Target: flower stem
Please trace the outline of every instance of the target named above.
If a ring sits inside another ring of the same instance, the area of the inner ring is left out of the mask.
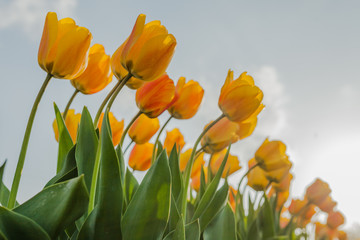
[[[63,119],[65,120],[67,115],[68,109],[69,111],[70,106],[73,101],[75,97],[79,91],[77,88],[69,100],[67,104],[63,113]]]
[[[127,126],[123,133],[119,144],[120,144],[121,148],[123,145],[123,143],[127,133],[132,125],[136,120],[142,113],[140,110],[133,118]]]
[[[125,149],[123,153],[124,155],[128,149],[132,144],[134,142],[132,139],[131,141]]]
[[[115,91],[108,103],[106,109],[106,111],[110,112],[111,107],[114,101],[119,93],[123,87],[132,76],[131,72],[130,74],[129,72],[128,75],[123,79],[118,87]]]
[[[21,175],[25,160],[26,153],[30,136],[32,127],[36,113],[39,103],[48,84],[52,76],[51,74],[47,74],[47,75],[39,91],[32,108],[28,121],[20,153],[13,181],[9,198],[8,207],[10,209],[11,209],[15,206],[16,198],[20,181]]]
[[[226,116],[223,114],[222,114],[214,121],[207,126],[203,131],[198,138],[195,143],[189,160],[186,166],[185,170],[184,187],[184,191],[182,197],[182,202],[181,209],[184,219],[186,219],[186,209],[187,195],[191,172],[193,163],[194,163],[196,152],[197,147],[200,142],[202,138],[211,127],[212,127],[223,118]]]
[[[163,126],[159,132],[156,138],[155,143],[153,149],[152,157],[151,162],[152,163],[154,162],[155,158],[156,149],[157,143],[159,140],[161,134],[167,125],[173,117],[172,115],[171,115],[164,124]]]

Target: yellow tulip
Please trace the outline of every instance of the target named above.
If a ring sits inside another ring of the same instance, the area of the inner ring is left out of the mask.
[[[273,188],[278,192],[284,192],[289,191],[290,184],[292,179],[293,179],[293,175],[292,174],[288,172],[285,177],[280,181],[282,182],[276,183],[277,182],[272,183]]]
[[[232,174],[238,170],[241,169],[240,163],[238,157],[230,154],[229,153],[227,161],[225,165],[224,170],[222,174],[222,178],[226,178],[228,176]],[[228,149],[225,149],[220,152],[216,153],[215,152],[212,156],[210,164],[211,168],[211,172],[215,175],[218,171],[221,164],[226,154],[227,150]]]
[[[56,13],[52,12],[49,12],[46,17],[45,23],[41,40],[38,53],[38,62],[41,68],[48,73],[57,78],[73,79],[79,76],[84,72],[87,65],[88,57],[88,53],[92,36],[88,29],[76,25],[74,20],[70,18],[65,18],[58,21]]]
[[[132,169],[140,171],[144,171],[150,168],[151,164],[152,152],[154,145],[155,144],[150,143],[147,143],[143,144],[136,144],[132,150],[129,157],[129,165]]]
[[[307,188],[306,193],[306,197],[308,200],[310,202],[317,205],[321,204],[326,198],[330,193],[331,191],[328,184],[325,182],[319,179],[316,179],[314,183],[313,183]]]
[[[158,21],[153,21],[145,24],[146,15],[140,14],[137,19],[133,29],[123,48],[121,56],[121,63],[123,67],[135,77],[144,81],[151,81],[158,78],[164,74],[170,62],[174,52],[176,44],[176,39],[172,34],[168,34],[167,29]]]
[[[301,211],[301,212],[297,220],[297,226],[301,228],[305,228],[307,224],[309,224],[311,220],[311,219],[316,212],[315,205],[311,204],[310,205],[306,205],[305,209]]]
[[[255,86],[253,78],[245,73],[240,74],[239,79],[233,80],[233,71],[229,70],[227,77],[223,86],[221,92],[218,103],[220,108],[227,118],[232,121],[239,122],[243,121],[248,118],[254,113],[261,111],[257,111],[261,104],[263,98],[263,94],[261,90],[256,86]]]
[[[307,200],[297,199],[292,199],[291,203],[288,209],[290,214],[294,215],[295,216],[299,215],[302,211],[304,211],[306,206],[308,203],[308,201]]]
[[[143,144],[149,141],[154,134],[159,130],[160,126],[160,124],[158,118],[148,118],[145,114],[141,114],[131,126],[128,132],[128,133],[130,137],[135,143],[139,144]]]
[[[191,180],[191,186],[194,190],[198,192],[200,188],[201,180],[200,181],[201,175],[201,171],[197,171],[196,174],[192,175]],[[203,167],[204,171],[205,181],[207,181],[208,172],[208,168],[207,167]]]
[[[199,84],[198,82],[191,80],[185,83],[185,77],[180,77],[177,83],[176,88],[176,92],[179,97],[170,107],[168,110],[173,117],[177,119],[189,119],[193,117],[197,112],[202,100],[204,92],[203,88]]]
[[[124,127],[124,120],[118,121],[111,111],[110,113],[109,111],[109,123],[111,128],[113,145],[116,146],[119,144],[121,137],[123,133]],[[99,131],[101,131],[102,121],[103,121],[104,113],[102,113],[99,119],[98,125]]]
[[[73,109],[69,109],[65,121],[66,128],[67,128],[74,144],[76,142],[78,126],[79,126],[81,118],[81,114],[79,113],[75,114],[75,110]],[[59,141],[59,135],[57,123],[56,118],[53,122],[53,128],[55,136],[56,141]]]
[[[200,173],[201,168],[205,163],[204,157],[204,153],[200,153],[202,154],[198,154],[193,164],[192,170],[191,173],[191,177],[195,176],[199,171]],[[192,149],[193,148],[189,149],[183,153],[180,154],[180,170],[183,171],[184,171],[189,160],[191,155]]]
[[[289,165],[289,162],[288,157],[285,152],[286,150],[286,146],[283,142],[279,141],[270,141],[266,138],[265,140],[255,153],[255,158],[258,163],[260,167],[266,171],[271,171],[279,169]]]
[[[268,185],[269,184],[269,180],[265,177],[265,172],[259,167],[255,167],[249,172],[247,176],[248,180],[247,185],[254,189],[256,191],[264,191]],[[249,159],[248,165],[249,169],[255,165],[256,163],[255,159],[254,158],[250,160]]]
[[[265,171],[265,175],[268,180],[272,182],[279,183],[286,177],[290,170],[292,166],[292,164],[288,159],[285,164],[280,168],[270,171]]]
[[[184,137],[178,128],[174,128],[173,130],[169,131],[167,131],[166,137],[164,143],[164,147],[166,150],[168,155],[169,155],[174,145],[176,144],[176,149],[180,148],[180,152],[184,146],[185,144]]]
[[[329,213],[329,212],[333,211],[333,209],[337,204],[331,197],[329,194],[325,199],[325,200],[321,202],[318,206],[322,211]]]

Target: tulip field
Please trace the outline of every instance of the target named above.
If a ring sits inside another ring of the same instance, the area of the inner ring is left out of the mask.
[[[87,28],[78,26],[72,18],[57,19],[57,13],[49,12],[46,17],[38,53],[38,64],[44,72],[45,79],[35,100],[29,118],[11,186],[6,186],[2,181],[7,162],[0,166],[0,239],[9,240],[26,239],[89,240],[94,239],[153,240],[288,240],[313,239],[317,240],[348,239],[347,234],[342,229],[345,219],[331,195],[331,187],[323,180],[318,178],[309,184],[302,196],[294,197],[289,190],[294,176],[291,159],[287,152],[286,144],[279,139],[266,138],[253,154],[252,158],[241,164],[236,152],[232,150],[231,145],[248,137],[256,130],[259,115],[266,107],[263,101],[263,93],[250,72],[243,72],[238,76],[231,70],[224,74],[223,85],[219,92],[218,106],[222,113],[197,128],[200,134],[191,148],[185,148],[185,139],[179,128],[167,129],[168,123],[174,119],[184,120],[191,119],[198,111],[206,91],[198,82],[181,77],[175,82],[166,71],[177,46],[177,40],[160,21],[147,22],[144,13],[138,16],[131,32],[126,39],[111,56],[106,54],[104,45],[92,43],[92,34]],[[56,175],[51,178],[40,192],[25,202],[19,202],[17,196],[25,161],[32,162],[26,156],[33,123],[36,119],[36,111],[48,84],[56,79],[69,79],[75,90],[65,107],[54,104],[53,132],[58,145],[56,164]],[[136,91],[137,114],[131,119],[117,119],[112,111],[112,105],[122,91]],[[98,102],[98,111],[93,116],[85,105],[82,109],[74,109],[70,106],[78,94],[94,94],[104,89],[113,80],[117,82],[102,102]],[[236,185],[229,184],[228,177],[242,169],[247,169]],[[169,118],[161,125],[158,117],[167,111]],[[145,176],[141,179],[135,177],[134,171],[143,171]],[[165,136],[165,140],[160,142],[161,136]]]

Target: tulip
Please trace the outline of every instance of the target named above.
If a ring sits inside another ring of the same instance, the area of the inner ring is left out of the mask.
[[[176,44],[176,39],[172,34],[168,34],[167,29],[158,21],[154,21],[150,22],[145,25],[145,20],[146,16],[144,14],[140,14],[137,19],[131,34],[124,45],[121,55],[121,63],[124,68],[135,77],[144,81],[151,81],[158,78],[164,74],[170,62],[174,52]]]
[[[262,191],[266,190],[267,186],[269,185],[269,181],[265,176],[265,172],[259,167],[254,167],[247,175],[248,180],[247,185],[248,185],[256,191]],[[250,160],[249,159],[248,166],[249,164],[249,169],[255,165],[256,165],[256,162],[254,158]]]
[[[68,112],[68,113],[65,120],[65,124],[72,139],[73,143],[75,143],[76,142],[78,126],[79,126],[81,118],[81,114],[79,113],[75,114],[75,110],[74,109],[70,109]],[[56,118],[53,123],[53,128],[55,136],[56,141],[59,141],[59,135],[57,123]]]
[[[132,150],[129,157],[129,165],[132,169],[140,171],[145,171],[150,168],[151,164],[152,151],[153,149],[154,144],[150,143],[147,143],[143,144],[136,144]]]
[[[88,57],[88,53],[92,36],[88,29],[76,25],[74,20],[70,18],[65,18],[58,21],[56,13],[52,12],[49,12],[46,17],[45,23],[41,40],[38,53],[38,62],[41,68],[49,74],[57,78],[73,79],[79,76],[84,72],[87,65]]]
[[[255,129],[255,128],[257,124],[257,116],[264,107],[264,106],[262,103],[257,110],[251,116],[245,120],[241,122],[238,122],[239,128],[238,132],[237,130],[237,135],[238,135],[240,140],[245,138],[251,135]]]
[[[225,178],[240,169],[241,169],[240,163],[238,157],[233,155],[229,154],[225,165],[224,170],[222,174],[222,178]],[[220,152],[213,154],[211,160],[210,164],[211,168],[211,172],[215,175],[219,169],[219,168],[221,164],[222,163],[227,151],[227,149],[225,149]]]
[[[201,179],[200,181],[201,175],[201,168],[200,171],[197,171],[196,174],[194,174],[191,178],[191,186],[194,190],[198,192],[200,188]],[[205,167],[203,169],[204,171],[205,181],[207,181],[208,169],[209,168]]]
[[[280,181],[282,182],[276,183],[277,182],[272,183],[272,185],[277,192],[285,192],[289,190],[290,185],[292,178],[293,180],[293,175],[290,173],[286,173],[288,174],[284,177],[285,178]]]
[[[315,207],[315,205],[311,204],[312,205],[307,205],[304,210],[301,211],[299,217],[298,222],[298,226],[301,228],[307,227],[306,226],[309,222],[310,224],[311,219],[316,212]]]
[[[263,143],[256,152],[255,154],[255,158],[258,163],[260,167],[266,171],[271,171],[279,169],[285,167],[289,165],[289,162],[288,157],[285,152],[286,150],[286,146],[283,142],[279,141],[269,141],[267,138]]]
[[[330,212],[328,215],[327,222],[327,226],[332,229],[338,228],[340,225],[344,224],[345,220],[343,214],[338,211],[334,212]]]
[[[341,230],[338,230],[338,239],[341,240],[347,240],[348,238],[347,233]]]
[[[201,144],[204,151],[204,152],[209,153],[215,153],[220,151],[229,146],[229,144],[235,143],[239,138],[240,137],[236,134],[239,129],[239,125],[233,122],[232,122],[225,118],[220,119],[215,125],[206,132],[204,136],[201,140]],[[208,125],[206,125],[204,129],[206,129]]]
[[[204,93],[203,89],[198,82],[191,80],[185,84],[185,77],[180,77],[177,83],[176,88],[176,92],[179,97],[170,107],[168,110],[171,115],[172,116],[177,119],[189,119],[193,117],[197,112],[202,100]]]
[[[238,79],[233,80],[233,71],[229,70],[227,77],[223,86],[221,92],[218,103],[220,108],[227,118],[232,121],[239,122],[243,121],[248,118],[261,107],[261,102],[263,98],[263,93],[258,87],[254,85],[254,81],[252,77],[246,74],[246,71],[240,75]]]
[[[321,204],[321,202],[325,200],[328,195],[329,195],[331,191],[328,184],[319,179],[316,179],[314,183],[307,188],[306,193],[306,197],[308,200],[310,202],[317,205]]]
[[[160,126],[159,120],[156,118],[148,118],[145,114],[141,114],[135,121],[131,126],[128,132],[128,133],[130,137],[135,143],[139,144],[143,144],[149,141],[154,134],[159,130]]]
[[[183,147],[184,147],[185,143],[184,138],[179,129],[177,128],[175,128],[171,131],[167,131],[166,137],[164,143],[164,147],[166,150],[168,155],[169,155],[174,145],[176,144],[176,147],[177,151],[180,147],[180,152]]]
[[[283,192],[278,192],[278,196],[277,200],[276,209],[278,211],[283,207],[289,196],[289,191],[285,191]]]
[[[235,212],[236,208],[236,200],[237,190],[236,190],[231,186],[229,186],[229,191],[228,200],[233,211]]]
[[[175,87],[173,82],[166,73],[165,75],[151,82],[147,83],[136,91],[136,103],[140,111],[147,115],[148,117],[153,118],[157,117],[163,112],[169,108],[177,98],[175,94]]]
[[[328,213],[334,210],[332,209],[338,204],[334,201],[333,200],[329,194],[325,199],[325,200],[321,202],[318,206],[321,210]]]
[[[295,216],[299,215],[303,210],[304,212],[306,205],[307,207],[308,202],[306,200],[296,199],[292,199],[291,203],[288,209],[290,214],[294,215]]]
[[[124,120],[118,121],[111,111],[110,113],[109,111],[109,123],[111,128],[113,145],[116,146],[119,144],[121,137],[123,133],[124,127]],[[101,131],[102,121],[103,121],[104,113],[101,114],[98,124],[99,131]]]
[[[110,56],[105,53],[104,47],[100,44],[94,44],[90,49],[88,60],[88,64],[84,72],[79,76],[71,80],[71,83],[76,89],[84,94],[91,94],[96,93],[100,91],[106,87],[112,80],[112,74],[110,68]]]
[[[280,216],[280,221],[279,219],[280,223],[279,221],[280,225],[280,228],[283,229],[287,226],[288,226],[288,225],[290,221],[290,219],[286,217]]]
[[[289,174],[289,170],[291,169],[292,165],[292,164],[288,159],[285,165],[281,168],[270,171],[265,171],[265,175],[268,180],[272,182],[279,183]]]
[[[201,166],[203,166],[205,162],[204,157],[204,153],[200,153],[196,158],[193,165],[191,173],[191,177],[195,176],[201,170]],[[180,163],[179,163],[181,172],[182,171],[184,171],[189,160],[191,155],[192,149],[189,149],[183,153],[180,154]]]

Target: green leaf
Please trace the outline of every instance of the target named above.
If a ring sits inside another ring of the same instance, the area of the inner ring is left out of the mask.
[[[224,206],[226,202],[229,190],[229,187],[226,181],[225,183],[216,193],[215,197],[214,197],[209,205],[202,215],[201,215],[199,220],[200,224],[200,229],[202,233],[206,227],[215,217],[222,209]]]
[[[120,144],[119,144],[116,149],[116,152],[118,157],[120,169],[121,181],[123,184],[124,186],[125,178],[125,166],[123,154]]]
[[[170,232],[164,239],[165,240],[185,240],[185,230],[184,221],[181,216],[181,218],[178,221],[178,222],[174,231]]]
[[[172,193],[176,201],[178,198],[182,188],[183,183],[182,180],[179,163],[179,155],[177,152],[176,148],[176,144],[175,143],[170,154],[169,159],[169,164],[171,173],[172,181]]]
[[[18,213],[11,211],[4,207],[0,207],[0,240],[2,234],[3,240],[5,236],[9,240],[15,239],[38,240],[49,240],[51,239],[47,233],[35,222],[31,219]]]
[[[220,165],[219,169],[214,178],[209,185],[206,190],[198,205],[192,218],[192,220],[196,220],[195,219],[200,217],[212,200],[214,196],[221,178],[229,153],[230,149],[230,145],[229,147],[221,165]]]
[[[57,165],[57,172],[59,172],[62,167],[64,161],[69,151],[72,147],[74,145],[72,140],[70,134],[67,129],[63,118],[56,104],[54,102],[54,107],[59,136],[58,160]]]
[[[70,150],[67,156],[62,168],[57,174],[57,175],[52,178],[45,186],[46,187],[47,187],[56,183],[63,182],[76,177],[78,176],[77,174],[77,170],[75,158],[75,151],[76,145],[74,145]]]
[[[100,158],[99,181],[99,193],[97,205],[88,217],[80,230],[78,239],[84,239],[88,240],[95,239],[121,239],[121,230],[120,226],[123,201],[123,191],[121,181],[119,162],[113,145],[108,117],[108,112],[106,112],[103,121],[100,136]]]
[[[199,221],[197,218],[196,220],[190,223],[185,225],[185,232],[186,240],[199,240],[200,238],[200,228]]]
[[[128,204],[130,203],[133,196],[137,190],[139,186],[139,185],[136,179],[128,168],[127,167],[125,178],[125,187],[126,203]]]
[[[76,161],[79,175],[84,174],[84,177],[87,188],[90,192],[93,173],[98,144],[98,139],[88,108],[84,107],[82,112],[80,124],[78,131],[76,152],[75,153]]]
[[[221,239],[232,240],[236,240],[236,232],[235,217],[233,212],[229,204],[227,204],[223,209],[208,226],[205,230],[203,236],[204,236],[204,240],[217,240]]]
[[[262,240],[261,236],[261,232],[259,228],[259,225],[257,219],[256,219],[250,223],[249,224],[248,232],[247,235],[246,239],[249,240]]]
[[[170,171],[167,158],[165,151],[163,151],[152,166],[145,176],[128,207],[124,215],[121,223],[123,234],[123,239],[130,240],[153,239],[161,239],[162,236],[167,223],[170,207],[171,180]]]
[[[180,218],[181,217],[178,209],[177,206],[174,196],[171,193],[171,199],[170,214],[168,222],[167,231],[166,233],[170,232],[174,230],[175,230],[177,224]]]
[[[204,194],[206,190],[206,183],[205,174],[203,166],[201,166],[200,182],[199,195],[199,199],[201,199]]]
[[[49,235],[53,239],[61,233],[67,227],[84,214],[87,209],[88,199],[89,201],[87,190],[85,186],[83,175],[65,182],[59,183],[48,187],[23,204],[15,208],[13,211],[28,217],[38,223]]]
[[[9,198],[10,193],[9,189],[5,186],[2,180],[3,176],[3,174],[6,164],[6,159],[5,162],[1,165],[0,170],[0,204],[4,206],[7,206]]]
[[[259,215],[260,221],[260,227],[262,230],[264,239],[272,238],[276,236],[275,229],[274,217],[272,207],[271,209],[271,205],[265,193],[264,194],[264,203],[261,208]]]

